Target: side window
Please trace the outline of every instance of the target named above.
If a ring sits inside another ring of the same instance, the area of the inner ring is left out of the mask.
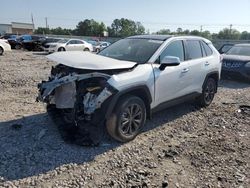
[[[189,60],[194,59],[202,58],[203,57],[200,43],[198,40],[188,40],[186,41],[187,47],[186,45],[187,49],[188,57]]]
[[[209,46],[208,47],[208,43],[207,45],[206,43],[202,41],[202,43],[201,41],[204,51],[205,49],[206,56],[209,56],[213,54],[213,52]]]
[[[162,61],[162,59],[166,56],[172,56],[179,57],[179,58],[181,62],[184,61],[184,52],[183,43],[180,39],[179,41],[175,41],[169,44],[166,48],[162,53],[160,56],[160,61]]]
[[[83,42],[79,40],[77,40],[77,44],[83,44]]]
[[[77,44],[77,41],[75,40],[71,40],[71,42],[70,40],[68,44]]]

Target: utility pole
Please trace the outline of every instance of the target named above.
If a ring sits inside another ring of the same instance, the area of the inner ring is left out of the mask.
[[[200,27],[200,31],[202,34],[203,30],[203,25],[201,25]]]
[[[230,33],[230,39],[232,39],[232,26],[234,25],[230,24],[229,29],[230,27],[229,33],[230,31],[229,35]]]
[[[33,33],[35,29],[35,28],[33,16],[32,12],[31,14],[31,19],[33,26]]]
[[[46,29],[48,28],[48,24],[47,17],[45,17]]]

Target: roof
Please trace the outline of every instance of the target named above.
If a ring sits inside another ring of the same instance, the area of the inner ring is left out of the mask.
[[[11,27],[11,24],[0,24],[2,26],[7,26]]]
[[[25,23],[15,22],[10,23],[12,24],[12,28],[25,29],[34,29],[34,24],[30,23]]]
[[[233,46],[243,46],[250,47],[250,43],[244,43],[240,44],[236,44]]]
[[[174,36],[171,35],[138,35],[129,37],[127,38],[131,39],[146,39],[157,40],[164,41]]]

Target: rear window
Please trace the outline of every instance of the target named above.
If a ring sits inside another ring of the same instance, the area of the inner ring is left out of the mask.
[[[201,58],[203,57],[201,48],[200,41],[198,40],[187,40],[186,43],[187,45],[186,46],[188,54],[188,60],[196,59]]]
[[[204,56],[205,55],[206,56],[210,56],[214,53],[213,52],[209,46],[208,47],[208,43],[207,45],[204,41],[201,41],[201,43],[205,52]]]

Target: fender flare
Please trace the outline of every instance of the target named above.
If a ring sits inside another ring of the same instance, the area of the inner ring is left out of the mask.
[[[217,89],[219,80],[219,72],[217,71],[213,71],[209,73],[208,73],[205,78],[202,86],[202,90],[203,88],[204,90],[205,84],[209,78],[214,78],[216,81],[216,91],[217,93]]]
[[[144,96],[143,98],[147,100],[145,105],[147,109],[147,115],[151,116],[151,112],[150,105],[152,101],[152,97],[149,88],[145,85],[138,85],[136,86],[130,87],[117,92],[112,98],[107,109],[105,116],[106,120],[111,115],[116,105],[120,98],[126,95],[132,94],[132,96],[134,92],[143,91],[142,95]],[[140,97],[140,95],[134,95]]]

